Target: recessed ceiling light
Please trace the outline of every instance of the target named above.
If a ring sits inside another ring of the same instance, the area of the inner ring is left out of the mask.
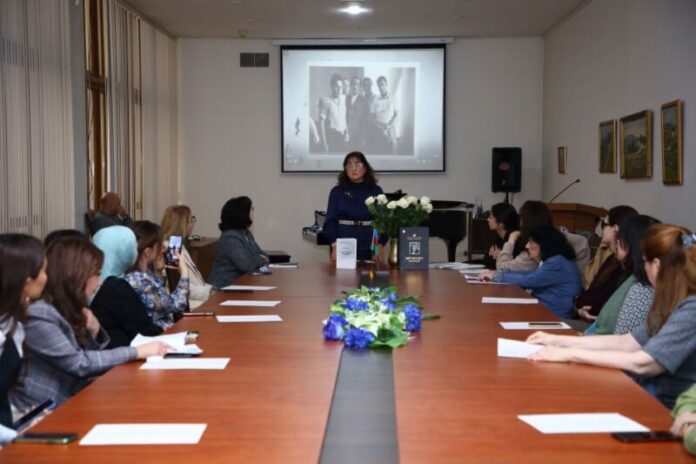
[[[358,2],[343,2],[346,6],[338,10],[344,13],[352,15],[359,15],[365,13],[371,12],[371,9],[364,7]]]

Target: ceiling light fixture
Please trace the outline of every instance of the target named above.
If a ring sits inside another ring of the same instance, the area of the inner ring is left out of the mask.
[[[364,7],[357,1],[352,1],[348,2],[342,2],[345,6],[338,11],[342,12],[353,16],[362,14],[367,13],[371,11],[371,9]]]

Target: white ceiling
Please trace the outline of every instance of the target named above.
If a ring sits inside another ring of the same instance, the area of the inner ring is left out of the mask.
[[[373,9],[371,13],[355,17],[336,11],[346,4],[338,0],[126,0],[129,4],[175,36],[193,38],[367,38],[396,37],[511,37],[543,35],[564,19],[589,2],[588,0],[363,0],[361,5]]]

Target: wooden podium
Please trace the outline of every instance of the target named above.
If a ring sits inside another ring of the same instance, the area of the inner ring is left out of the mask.
[[[599,220],[607,215],[608,211],[603,208],[576,203],[549,203],[548,206],[551,212],[556,227],[563,226],[572,232],[584,231],[593,232]]]

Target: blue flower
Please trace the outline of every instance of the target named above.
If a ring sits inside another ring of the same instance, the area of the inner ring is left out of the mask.
[[[336,313],[332,313],[324,326],[323,330],[324,338],[327,340],[340,340],[344,338],[345,334],[344,326],[348,324],[347,320],[341,315]]]
[[[365,330],[357,328],[350,328],[345,338],[345,342],[346,346],[356,348],[366,348],[374,341],[375,337],[373,334]]]
[[[420,331],[421,325],[422,315],[418,307],[412,304],[407,304],[409,305],[404,306],[403,310],[406,317],[406,325],[405,330],[411,332],[416,331]]]
[[[348,310],[363,311],[368,311],[369,307],[368,303],[357,298],[353,296],[349,296],[346,300],[344,304],[344,308]]]
[[[387,297],[380,300],[380,303],[385,306],[386,309],[390,311],[394,311],[396,309],[396,305],[395,302]]]
[[[387,292],[387,298],[392,301],[396,301],[398,299],[398,295],[394,291],[391,291]]]

